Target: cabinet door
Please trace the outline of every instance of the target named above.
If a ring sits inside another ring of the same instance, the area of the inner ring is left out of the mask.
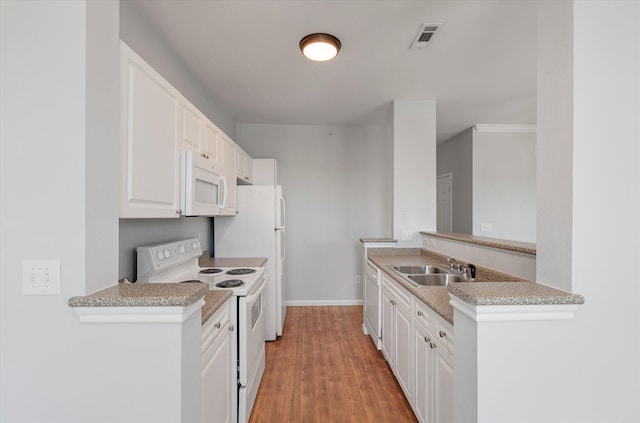
[[[182,99],[181,104],[182,134],[181,138],[182,149],[194,151],[195,153],[200,154],[203,149],[203,130],[204,118],[196,108],[183,98]]]
[[[410,403],[412,399],[412,387],[413,365],[412,342],[413,338],[411,330],[412,324],[411,311],[404,308],[397,302],[395,309],[395,371],[396,377],[406,396]]]
[[[212,344],[205,352],[202,358],[201,405],[201,419],[202,423],[216,423],[231,422],[232,416],[232,382],[231,337],[231,333],[228,329],[229,325],[228,323]]]
[[[433,376],[432,365],[432,349],[430,348],[431,336],[421,325],[414,323],[414,352],[415,374],[414,395],[413,408],[417,418],[422,423],[428,423],[432,422],[431,414],[432,408],[430,402],[430,381]]]
[[[208,156],[211,161],[216,172],[222,172],[220,154],[221,147],[220,144],[221,143],[219,130],[210,121],[205,121],[204,128],[203,143],[204,141],[203,151],[206,156]]]
[[[180,127],[179,106],[180,94],[125,44],[121,43],[121,187],[121,198],[120,217],[127,218],[147,217],[151,218],[170,217],[178,217],[180,169],[179,158],[179,131]]]
[[[221,215],[234,215],[237,213],[236,192],[236,188],[237,184],[236,177],[235,144],[224,135],[222,138],[222,148],[223,168],[222,172],[225,176],[227,189],[226,196],[226,202],[225,206],[221,211]]]
[[[451,355],[443,349],[441,345],[437,345],[434,351],[433,389],[434,415],[434,422],[443,423],[453,423],[453,360]]]
[[[392,369],[394,369],[395,335],[394,321],[395,319],[395,309],[390,291],[383,284],[382,293],[382,353]]]

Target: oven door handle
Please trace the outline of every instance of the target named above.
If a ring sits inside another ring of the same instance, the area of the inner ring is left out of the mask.
[[[259,297],[266,286],[266,282],[269,276],[265,274],[262,278],[262,281],[260,286],[256,289],[255,293],[252,294],[245,297],[245,300],[246,304],[250,304],[255,301],[255,299]]]

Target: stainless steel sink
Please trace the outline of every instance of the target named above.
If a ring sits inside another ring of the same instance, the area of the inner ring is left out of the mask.
[[[439,267],[426,265],[424,266],[389,266],[394,270],[399,273],[410,275],[440,274],[444,274],[449,273],[449,271]]]
[[[407,278],[415,284],[421,286],[446,286],[452,282],[463,282],[467,280],[453,274],[440,273],[442,274],[418,274],[408,275]]]
[[[452,282],[466,282],[469,280],[462,276],[455,274],[452,270],[442,267],[430,265],[416,266],[390,265],[388,267],[408,282],[415,286],[446,286]]]

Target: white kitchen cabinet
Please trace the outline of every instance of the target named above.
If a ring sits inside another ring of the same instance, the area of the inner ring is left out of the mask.
[[[413,408],[418,420],[423,423],[448,423],[453,422],[453,343],[449,340],[453,339],[453,327],[424,304],[416,302],[414,318],[414,332],[415,382]]]
[[[125,44],[121,42],[121,114],[120,185],[121,189],[120,218],[172,218],[179,217],[180,147],[180,93],[149,65]]]
[[[245,185],[253,183],[253,160],[244,150],[239,147],[236,147],[236,174],[238,183]]]
[[[235,159],[236,151],[236,146],[234,142],[225,135],[223,133],[221,142],[222,150],[222,173],[226,178],[226,192],[224,195],[226,196],[225,207],[221,209],[221,215],[232,216],[238,214],[236,195],[236,189],[237,185],[236,176],[236,163]]]
[[[383,273],[382,280],[383,314],[382,342],[383,346],[383,353],[394,373],[409,402],[412,402],[413,382],[413,354],[412,323],[413,295]]]
[[[204,122],[206,119],[195,106],[190,103],[183,97],[181,97],[181,132],[181,146],[182,150],[190,150],[196,153],[201,154],[203,150],[204,144],[203,140],[204,136]]]
[[[202,326],[202,364],[201,397],[201,423],[221,423],[233,421],[234,409],[233,383],[234,379],[232,373],[235,369],[233,362],[233,350],[232,333],[235,329],[230,322],[229,307],[229,300]]]
[[[204,130],[202,152],[211,162],[215,171],[220,172],[222,171],[221,149],[221,131],[210,121],[206,120],[204,124]]]

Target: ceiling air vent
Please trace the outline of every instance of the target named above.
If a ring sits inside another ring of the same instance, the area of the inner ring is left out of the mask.
[[[411,45],[410,48],[412,50],[420,49],[428,45],[441,24],[426,23],[420,25],[418,32]]]

